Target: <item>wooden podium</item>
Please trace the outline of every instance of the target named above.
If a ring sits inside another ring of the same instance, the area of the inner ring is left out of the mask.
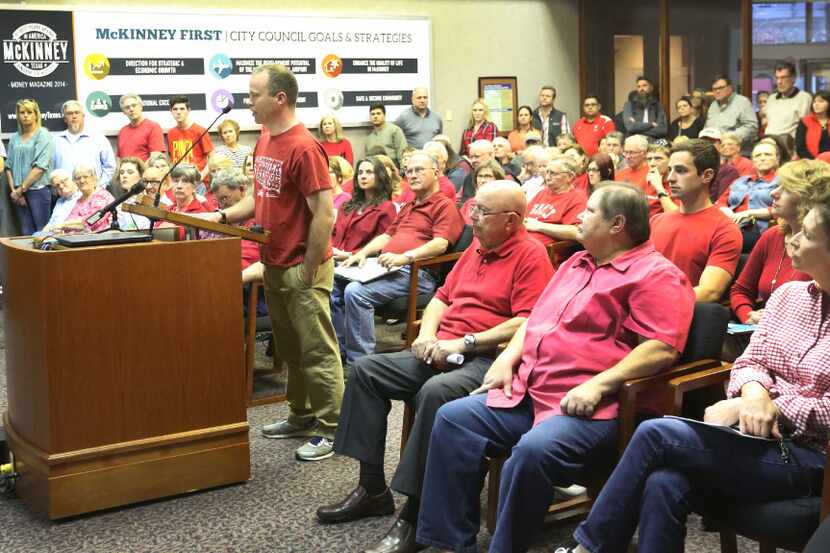
[[[4,423],[18,476],[17,492],[27,505],[53,519],[246,480],[251,477],[246,409],[239,239],[150,243],[45,251],[33,250],[31,238],[0,239],[5,279],[5,320],[8,402]]]

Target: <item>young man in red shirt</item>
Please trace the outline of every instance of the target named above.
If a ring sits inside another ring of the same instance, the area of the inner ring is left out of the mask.
[[[479,508],[483,459],[493,453],[511,451],[501,473],[497,523],[490,545],[490,552],[524,552],[540,530],[557,486],[570,486],[588,461],[612,454],[617,448],[618,410],[617,391],[624,380],[655,374],[671,365],[685,346],[694,306],[694,296],[686,276],[655,250],[649,239],[648,209],[641,190],[628,184],[614,183],[599,187],[590,197],[579,227],[579,239],[586,251],[575,254],[562,264],[524,322],[484,376],[483,384],[470,396],[446,404],[439,409],[431,432],[416,542],[443,550],[474,551],[480,526]]]
[[[742,241],[740,230],[709,198],[709,185],[716,176],[720,163],[720,156],[714,145],[702,139],[692,139],[673,148],[669,163],[668,183],[673,197],[681,203],[679,211],[659,214],[651,218],[652,240],[656,248],[686,274],[694,288],[697,301],[706,302],[718,302],[727,289],[733,277],[741,251]]]
[[[190,118],[191,110],[189,100],[186,96],[175,96],[170,101],[170,109],[173,118],[176,122],[176,126],[168,130],[168,142],[171,161],[174,164],[182,158],[184,162],[193,164],[200,170],[202,180],[207,176],[208,170],[207,166],[208,156],[214,149],[209,133],[204,133],[204,127],[192,122]],[[193,146],[189,153],[185,156],[185,152]]]
[[[324,459],[333,455],[332,443],[338,422],[343,390],[343,376],[339,353],[331,321],[329,301],[333,282],[334,267],[330,242],[334,219],[331,185],[326,156],[322,146],[297,118],[295,113],[298,90],[296,78],[285,66],[271,63],[254,69],[249,84],[249,102],[256,122],[268,131],[262,133],[255,148],[254,193],[227,209],[222,209],[204,218],[219,222],[236,223],[245,221],[253,215],[256,223],[272,233],[273,239],[261,248],[266,296],[278,353],[288,366],[288,419],[263,427],[263,434],[270,438],[312,436],[311,440],[296,451],[297,459],[310,461]]]
[[[528,315],[553,273],[544,248],[528,236],[522,225],[526,201],[519,184],[503,181],[483,184],[476,194],[473,215],[475,240],[462,256],[424,312],[419,335],[408,351],[367,356],[357,360],[347,384],[335,450],[360,461],[360,475],[357,487],[342,501],[318,508],[317,515],[322,522],[346,522],[369,516],[393,513],[395,506],[383,472],[383,465],[389,400],[406,398],[413,401],[416,413],[413,426],[391,485],[408,498],[399,518],[383,539],[367,551],[387,553],[413,551],[428,441],[437,409],[446,402],[466,395],[479,386],[499,344],[509,340]],[[460,354],[465,357],[460,364],[449,363],[450,354]]]
[[[117,142],[117,154],[119,158],[134,157],[147,161],[151,155],[165,151],[163,132],[159,124],[143,117],[143,106],[141,98],[135,94],[126,94],[120,97],[119,103],[122,111],[128,118],[130,122],[119,131]]]
[[[583,149],[588,157],[592,157],[598,150],[600,140],[609,133],[616,130],[613,120],[609,117],[601,113],[601,105],[597,96],[589,95],[583,100],[583,117],[577,120],[573,127],[573,134],[579,144]]]

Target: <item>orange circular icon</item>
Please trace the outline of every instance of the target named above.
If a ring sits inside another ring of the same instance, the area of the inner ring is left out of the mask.
[[[343,67],[341,58],[333,54],[329,54],[324,57],[321,64],[323,73],[330,78],[335,78],[341,74]]]

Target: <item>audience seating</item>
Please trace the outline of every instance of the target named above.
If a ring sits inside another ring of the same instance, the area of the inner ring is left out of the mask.
[[[721,553],[737,553],[737,534],[759,542],[759,553],[775,553],[777,548],[798,551],[802,550],[819,524],[830,512],[830,452],[825,468],[823,489],[819,495],[789,500],[758,503],[738,503],[722,498],[706,502],[702,507],[705,527],[709,530],[720,531]],[[730,365],[714,367],[699,373],[680,376],[673,379],[669,383],[674,399],[674,413],[685,413],[689,395],[695,392],[706,391],[722,398],[725,386],[729,379]]]
[[[626,381],[619,390],[619,419],[618,454],[621,455],[633,435],[638,419],[642,415],[641,408],[647,397],[650,408],[657,401],[658,414],[674,414],[674,396],[670,393],[669,382],[674,378],[724,367],[719,357],[729,317],[729,310],[721,305],[712,303],[697,303],[687,343],[680,359],[680,364],[656,375]],[[579,497],[555,500],[549,509],[549,520],[561,520],[587,513],[616,462],[616,458],[599,460],[586,467],[583,477],[576,483],[587,487],[587,492]],[[490,458],[489,463],[487,527],[490,532],[495,531],[501,469],[508,456],[509,452],[504,456]]]
[[[248,316],[245,322],[245,348],[246,394],[248,407],[283,401],[287,398],[285,393],[277,393],[254,398],[254,382],[256,335],[261,332],[271,332],[271,322],[269,316],[257,317],[257,308],[258,294],[263,282],[252,282],[246,299]],[[272,370],[267,372],[280,372],[282,363],[274,353]]]

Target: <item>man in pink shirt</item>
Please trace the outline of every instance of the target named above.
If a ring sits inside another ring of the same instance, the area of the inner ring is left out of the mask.
[[[540,528],[556,486],[571,486],[589,458],[596,459],[613,452],[617,443],[617,390],[625,380],[654,374],[672,365],[685,345],[694,307],[694,294],[686,276],[655,250],[649,239],[648,205],[642,191],[631,185],[616,182],[598,188],[590,197],[579,227],[579,239],[586,249],[564,262],[541,296],[528,318],[488,371],[477,394],[446,404],[437,412],[431,437],[416,539],[419,544],[457,551],[476,551],[482,464],[486,456],[512,451],[501,474],[501,492],[496,529],[490,545],[490,552],[525,552]]]

